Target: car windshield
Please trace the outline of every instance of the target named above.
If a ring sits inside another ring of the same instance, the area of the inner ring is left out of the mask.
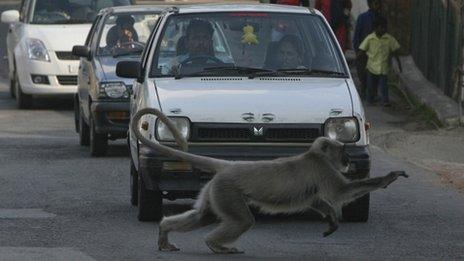
[[[160,15],[156,13],[146,13],[120,13],[108,16],[100,33],[100,37],[97,55],[102,56],[114,56],[135,55],[139,56],[142,52],[149,37],[151,32],[155,25]]]
[[[170,16],[164,28],[155,53],[149,77],[174,77],[178,78],[193,76],[259,76],[264,75],[277,77],[290,75],[326,77],[347,77],[347,72],[340,53],[328,28],[321,18],[315,15],[305,14],[273,13],[263,12],[227,12],[219,13],[178,14]]]
[[[108,7],[130,5],[132,1],[128,0],[36,0],[33,9],[32,24],[62,24],[85,23],[91,23],[96,16],[99,10]]]

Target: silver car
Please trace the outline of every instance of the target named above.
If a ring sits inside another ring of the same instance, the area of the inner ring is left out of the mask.
[[[78,91],[75,97],[75,124],[79,137],[80,146],[90,146],[91,156],[105,156],[108,149],[108,141],[126,137],[129,123],[129,99],[132,89],[132,81],[127,79],[119,78],[115,73],[116,64],[122,59],[135,61],[139,60],[151,32],[158,20],[159,15],[164,8],[163,6],[128,6],[108,8],[101,11],[96,18],[83,46],[74,46],[73,54],[80,57],[80,63],[78,75]]]

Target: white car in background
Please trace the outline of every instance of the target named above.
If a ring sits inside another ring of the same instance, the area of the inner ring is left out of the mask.
[[[71,95],[77,92],[77,75],[79,63],[79,58],[72,55],[71,50],[74,45],[84,44],[87,35],[90,29],[93,20],[100,9],[111,6],[130,5],[133,0],[22,0],[20,10],[11,10],[3,12],[0,20],[10,26],[7,38],[7,52],[9,64],[10,91],[12,97],[16,97],[18,108],[31,108],[33,95]]]

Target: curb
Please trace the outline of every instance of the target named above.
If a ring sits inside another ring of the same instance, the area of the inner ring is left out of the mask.
[[[457,127],[459,124],[459,104],[451,98],[443,94],[439,88],[434,84],[428,81],[417,67],[411,55],[410,56],[401,57],[401,61],[403,69],[403,73],[397,73],[400,81],[399,87],[406,91],[407,94],[417,101],[418,101],[419,105],[424,105],[430,109],[436,114],[437,118],[444,126],[451,127]],[[460,120],[464,120],[464,116],[463,118]]]

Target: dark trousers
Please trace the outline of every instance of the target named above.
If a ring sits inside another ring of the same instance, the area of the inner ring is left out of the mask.
[[[373,74],[368,71],[367,74],[367,84],[366,95],[366,99],[368,103],[374,103],[375,99],[375,94],[377,93],[377,89],[378,87],[381,95],[381,100],[383,104],[389,103],[389,99],[387,81],[387,75],[377,75]]]

